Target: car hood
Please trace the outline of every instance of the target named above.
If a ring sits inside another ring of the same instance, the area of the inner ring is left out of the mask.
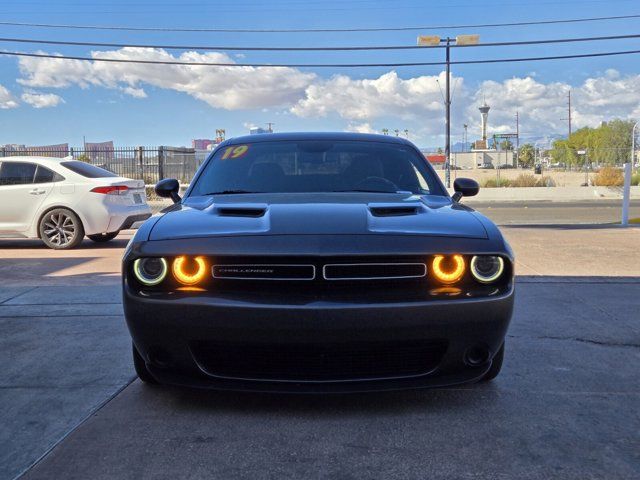
[[[487,239],[487,233],[482,223],[468,207],[453,203],[448,197],[398,194],[377,194],[350,193],[346,194],[278,194],[228,195],[200,197],[189,197],[180,204],[168,209],[156,223],[150,233],[149,240],[166,240],[183,238],[240,235],[355,235],[398,234],[474,238]]]

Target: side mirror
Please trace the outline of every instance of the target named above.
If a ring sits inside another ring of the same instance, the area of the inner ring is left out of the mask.
[[[171,198],[174,203],[177,203],[181,201],[181,197],[179,195],[179,190],[180,186],[178,180],[174,179],[163,179],[156,184],[155,189],[155,193],[159,196],[165,198]]]
[[[454,181],[454,190],[455,192],[452,198],[454,202],[459,202],[462,197],[474,196],[478,194],[479,190],[479,184],[475,180],[467,178],[459,178]]]

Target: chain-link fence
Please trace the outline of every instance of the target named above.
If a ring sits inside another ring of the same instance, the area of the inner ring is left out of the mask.
[[[22,156],[71,157],[76,160],[84,161],[106,169],[120,176],[136,179],[142,179],[148,184],[152,184],[164,178],[176,178],[182,183],[190,182],[196,171],[210,152],[205,150],[197,150],[190,148],[165,146],[153,147],[137,146],[139,147],[118,147],[111,149],[103,149],[97,150],[71,147],[59,148],[33,148],[17,149],[0,147],[0,157]]]

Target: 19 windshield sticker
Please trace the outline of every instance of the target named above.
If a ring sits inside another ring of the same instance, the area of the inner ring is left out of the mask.
[[[231,146],[226,148],[223,153],[221,158],[222,160],[231,159],[235,159],[243,157],[247,153],[249,149],[249,145],[241,145],[237,146]]]

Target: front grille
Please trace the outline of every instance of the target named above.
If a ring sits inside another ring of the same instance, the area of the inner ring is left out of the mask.
[[[446,341],[434,341],[417,340],[405,341],[301,344],[289,345],[285,344],[227,343],[197,342],[191,345],[191,351],[197,363],[208,375],[225,378],[265,381],[295,381],[304,382],[357,381],[409,377],[423,375],[433,370],[440,362],[446,351]]]
[[[323,275],[326,280],[372,280],[391,279],[414,278],[420,278],[426,276],[426,265],[423,263],[359,263],[355,264],[328,264],[323,267]]]

